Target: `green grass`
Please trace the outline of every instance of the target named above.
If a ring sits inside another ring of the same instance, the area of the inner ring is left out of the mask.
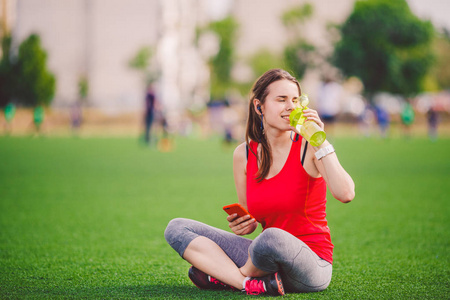
[[[248,297],[240,293],[202,291],[193,286],[187,276],[188,265],[165,242],[163,232],[169,220],[176,217],[193,218],[227,230],[226,216],[220,207],[236,201],[232,172],[232,149],[224,149],[216,139],[208,141],[177,139],[175,152],[163,153],[141,146],[134,139],[118,138],[28,138],[0,137],[0,299],[53,298],[100,298],[221,299],[242,299]],[[287,294],[286,299],[412,299],[450,298],[449,254],[450,228],[450,140],[442,140],[432,143],[425,139],[393,140],[340,138],[333,141],[342,163],[355,180],[357,196],[351,204],[342,204],[329,196],[327,212],[335,248],[333,278],[330,287],[325,292],[310,294]]]

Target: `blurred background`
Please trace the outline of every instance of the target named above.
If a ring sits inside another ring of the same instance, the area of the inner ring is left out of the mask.
[[[450,1],[442,0],[338,0],[295,1],[291,0],[127,0],[0,0],[1,33],[0,96],[2,135],[119,135],[136,136],[148,144],[176,135],[203,137],[220,136],[227,142],[240,141],[244,136],[248,96],[252,83],[269,68],[285,68],[300,80],[303,92],[309,95],[312,108],[316,108],[327,123],[328,130],[334,134],[351,134],[363,136],[428,136],[431,140],[450,135],[450,20],[445,14],[450,10]]]

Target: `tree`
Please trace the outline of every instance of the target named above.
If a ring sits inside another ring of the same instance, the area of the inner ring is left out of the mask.
[[[356,76],[363,82],[366,95],[370,100],[376,92],[382,91],[409,96],[419,93],[423,88],[422,83],[432,64],[433,60],[431,45],[434,30],[430,22],[421,20],[412,14],[405,0],[358,0],[355,4],[353,11],[341,28],[341,40],[337,42],[332,60],[334,65],[346,76]]]
[[[78,83],[78,94],[80,102],[86,102],[89,92],[89,82],[87,77],[83,75],[83,76],[80,77]]]
[[[141,73],[142,78],[143,76],[143,81],[146,86],[151,83],[155,81],[157,77],[156,71],[152,69],[153,48],[148,46],[142,46],[137,52],[131,59],[129,62],[129,67],[136,70]]]
[[[2,56],[0,62],[0,107],[4,107],[10,102],[13,97],[14,93],[14,88],[15,84],[14,79],[16,78],[14,65],[12,63],[10,58],[11,54],[11,47],[12,39],[10,35],[4,35],[1,41],[2,51]]]
[[[298,40],[287,45],[284,50],[284,58],[285,62],[289,69],[293,72],[295,77],[299,79],[303,78],[304,74],[305,74],[307,69],[313,66],[313,58],[315,47],[311,44],[308,43],[303,40]]]
[[[209,24],[208,29],[218,35],[220,41],[219,44],[219,52],[210,60],[211,68],[211,93],[214,98],[222,98],[226,95],[227,91],[232,84],[231,72],[234,61],[234,45],[236,37],[236,32],[238,28],[238,24],[233,17],[228,17],[222,20],[213,22]]]
[[[15,94],[20,102],[26,106],[49,105],[53,99],[56,87],[56,81],[55,77],[47,68],[47,52],[42,48],[39,36],[35,34],[33,34],[20,44],[17,59],[17,88]]]
[[[266,48],[262,48],[252,55],[249,59],[249,63],[254,73],[259,76],[264,73],[269,69],[278,68],[283,65],[283,61],[280,55],[275,54]],[[252,84],[250,83],[250,89]]]
[[[436,63],[432,66],[431,74],[439,89],[450,89],[450,68],[448,67],[450,63],[450,32],[444,30],[444,32],[437,35],[434,40],[433,45],[436,55]]]
[[[313,6],[308,3],[303,5],[294,7],[284,12],[281,19],[288,32],[290,43],[284,48],[284,59],[285,63],[298,79],[302,78],[308,68],[314,66],[315,46],[306,41],[302,36],[302,26],[312,15],[314,11]]]

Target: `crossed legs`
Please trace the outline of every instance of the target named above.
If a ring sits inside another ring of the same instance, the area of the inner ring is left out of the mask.
[[[193,220],[178,218],[171,221],[167,227],[165,233],[166,240],[182,257],[203,272],[221,281],[238,289],[242,289],[242,285],[245,277],[261,277],[271,273],[280,272],[287,292],[311,292],[324,290],[330,284],[332,268],[331,264],[317,256],[309,247],[296,237],[278,228],[269,228],[259,235],[254,241],[234,234]]]

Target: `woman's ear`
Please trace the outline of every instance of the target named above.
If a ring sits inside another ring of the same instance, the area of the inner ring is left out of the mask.
[[[263,115],[263,114],[260,101],[257,99],[255,99],[254,102],[254,107],[257,113],[258,114]]]

